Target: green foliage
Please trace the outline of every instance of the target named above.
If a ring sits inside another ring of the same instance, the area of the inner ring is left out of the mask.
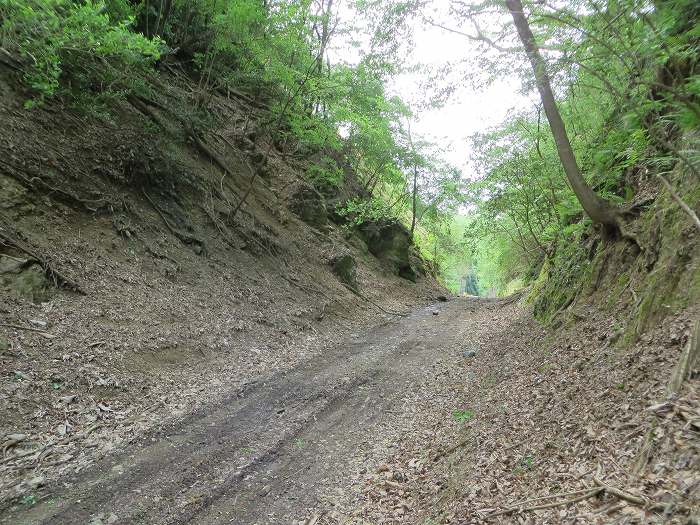
[[[18,54],[26,64],[25,80],[35,95],[28,105],[32,105],[54,95],[67,95],[98,105],[116,97],[120,97],[143,87],[142,79],[159,57],[163,47],[158,39],[150,40],[130,30],[133,14],[125,3],[111,2],[116,11],[110,16],[106,4],[95,2],[75,2],[68,0],[0,0],[0,33],[3,46],[9,51]]]
[[[454,410],[452,414],[453,419],[458,423],[464,423],[472,419],[474,415],[473,411],[467,410]]]
[[[343,185],[344,173],[351,172],[363,188],[358,197],[339,204],[337,212],[352,226],[371,220],[394,218],[415,226],[412,239],[452,291],[460,291],[463,277],[479,284],[480,293],[504,294],[535,280],[544,268],[553,275],[558,265],[571,272],[574,264],[586,265],[577,251],[590,225],[563,174],[556,145],[539,108],[510,116],[501,126],[474,138],[476,176],[466,185],[459,170],[443,161],[445,151],[409,131],[418,109],[389,94],[384,83],[403,67],[410,46],[413,20],[421,18],[424,1],[364,0],[357,5],[365,20],[341,23],[328,0],[163,1],[123,0],[0,0],[0,45],[19,62],[32,97],[29,106],[57,96],[75,106],[102,110],[124,96],[154,92],[155,64],[166,52],[177,59],[198,84],[192,97],[196,113],[204,116],[213,93],[237,90],[266,112],[263,125],[286,156],[317,159],[305,174],[314,187],[330,189]],[[635,200],[636,181],[648,174],[667,172],[683,161],[697,175],[697,144],[680,150],[673,146],[700,126],[700,32],[697,25],[700,8],[693,0],[670,0],[651,5],[640,0],[623,0],[606,4],[591,0],[576,0],[560,5],[532,1],[526,5],[530,23],[549,66],[557,102],[579,164],[589,184],[602,197],[623,205]],[[488,23],[482,28],[494,28],[490,41],[504,44],[489,48],[488,39],[480,40],[489,72],[524,72],[524,57],[505,45],[516,42],[512,25]],[[332,64],[328,52],[331,40],[341,34],[356,45],[363,32],[371,43],[353,64]],[[471,28],[478,16],[500,14],[500,4],[488,3],[454,3],[453,14]],[[453,88],[441,84],[436,103]],[[533,89],[530,71],[523,76],[525,89]],[[555,297],[543,310],[550,312],[563,298]]]
[[[310,182],[317,188],[337,187],[343,182],[343,171],[333,159],[329,157],[325,157],[319,162],[315,163],[307,170],[306,179]]]
[[[365,199],[361,198],[348,199],[345,203],[337,205],[336,211],[340,216],[344,217],[349,224],[356,226],[364,223],[370,221],[374,222],[380,219],[393,217],[390,210],[387,207],[387,203],[382,199],[376,198]]]
[[[436,146],[409,134],[408,125],[413,113],[399,98],[387,96],[384,81],[398,69],[393,38],[408,31],[407,17],[414,5],[397,3],[380,20],[368,15],[366,31],[372,32],[375,47],[354,65],[329,63],[327,51],[331,37],[357,30],[348,24],[341,26],[329,0],[310,1],[280,0],[273,2],[242,0],[234,2],[167,0],[159,3],[140,0],[0,0],[0,33],[3,48],[22,62],[25,82],[32,92],[29,107],[56,96],[76,107],[106,113],[114,101],[132,94],[148,96],[156,92],[156,63],[164,53],[174,56],[198,83],[191,100],[199,122],[207,121],[207,107],[214,92],[231,90],[246,93],[268,112],[263,123],[280,149],[293,156],[322,159],[310,166],[305,177],[322,192],[342,185],[345,169],[350,168],[367,193],[340,205],[338,212],[354,225],[369,220],[396,218],[407,224],[416,223],[414,240],[437,264],[456,244],[449,234],[449,218],[460,202],[460,172],[439,160],[441,153]],[[377,2],[365,4],[364,9],[378,8]],[[415,208],[412,178],[416,177]],[[343,170],[340,165],[334,158],[343,158]]]
[[[22,505],[31,506],[35,505],[37,502],[37,496],[33,494],[28,494],[30,495],[25,495],[21,498],[20,502]]]
[[[537,318],[543,321],[549,321],[562,309],[568,306],[584,288],[590,276],[593,265],[584,242],[585,228],[569,236],[564,236],[557,242],[555,254],[542,269],[542,279],[534,300],[534,313]]]
[[[582,171],[597,193],[611,201],[623,205],[634,201],[636,188],[645,175],[669,171],[678,163],[698,164],[697,149],[676,149],[677,138],[700,126],[698,63],[700,44],[696,21],[699,10],[697,3],[682,0],[660,3],[653,10],[647,3],[631,0],[605,4],[584,0],[578,0],[562,6],[533,2],[526,6],[532,28],[549,63],[559,108]],[[464,237],[473,251],[481,285],[504,294],[517,284],[534,281],[544,260],[552,278],[564,287],[576,285],[561,279],[584,271],[588,264],[580,248],[590,224],[564,178],[555,144],[539,109],[513,116],[497,128],[474,139],[480,176],[469,187],[469,197],[476,214]],[[557,289],[543,289],[549,303],[536,305],[536,310],[545,318],[571,298]],[[491,36],[495,42],[512,36],[513,26],[505,26],[500,34]],[[515,55],[499,51],[499,59],[512,62]],[[465,16],[480,17],[478,7]],[[526,72],[525,83],[531,89],[530,72]]]
[[[517,475],[523,475],[524,473],[533,469],[535,465],[535,459],[530,455],[526,455],[519,459],[513,471]]]

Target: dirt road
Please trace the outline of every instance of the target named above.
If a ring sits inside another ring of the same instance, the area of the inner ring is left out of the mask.
[[[499,302],[482,299],[459,299],[420,310],[328,350],[321,357],[267,377],[251,378],[244,389],[231,393],[227,400],[170,427],[166,426],[118,454],[75,476],[46,499],[19,513],[13,512],[0,519],[2,524],[97,524],[102,523],[157,524],[242,524],[291,523],[306,519],[334,492],[341,494],[352,476],[360,476],[379,461],[398,432],[410,429],[411,413],[405,408],[405,396],[423,382],[427,371],[438,362],[462,359],[464,336],[474,328],[475,319],[500,306]]]

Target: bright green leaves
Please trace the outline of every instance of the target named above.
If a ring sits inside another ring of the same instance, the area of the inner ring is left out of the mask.
[[[164,46],[158,39],[150,40],[130,30],[132,19],[125,5],[119,4],[121,11],[113,18],[103,3],[93,2],[77,3],[67,0],[0,0],[1,35],[3,44],[10,52],[18,54],[26,65],[25,79],[36,94],[30,105],[57,94],[69,94],[87,99],[94,103],[138,89],[139,80],[159,57]]]
[[[318,162],[310,166],[306,174],[305,178],[317,188],[336,187],[340,185],[343,181],[343,173],[341,169],[333,158],[325,156]]]
[[[465,423],[472,419],[474,415],[473,411],[469,410],[454,410],[452,413],[452,418],[458,423]]]
[[[585,178],[598,194],[615,203],[632,202],[640,180],[650,174],[668,171],[677,163],[692,164],[698,150],[691,145],[693,131],[700,127],[700,81],[697,74],[700,43],[697,20],[700,15],[700,4],[691,0],[672,0],[652,4],[637,0],[623,0],[602,3],[590,0],[573,0],[560,5],[532,1],[526,3],[529,20],[548,67],[559,107],[572,147]],[[579,204],[564,179],[550,131],[534,111],[511,119],[476,141],[479,178],[471,184],[469,193],[476,216],[466,233],[481,271],[480,280],[503,290],[514,276],[527,276],[544,260],[553,262],[562,248],[581,241],[582,234],[589,226]]]

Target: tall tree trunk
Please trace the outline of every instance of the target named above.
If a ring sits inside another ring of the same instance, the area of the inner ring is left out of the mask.
[[[413,157],[413,178],[412,201],[412,218],[410,231],[411,237],[413,237],[416,225],[417,211],[417,189],[418,169],[417,162],[415,156],[415,148],[412,139],[410,124],[408,120],[407,125],[408,137]]]
[[[322,29],[319,40],[320,49],[316,59],[317,61],[317,72],[320,76],[323,72],[324,66],[324,59],[326,55],[326,49],[329,42],[331,30],[330,25],[332,14],[333,0],[328,0],[327,6],[323,2],[321,3]]]
[[[416,224],[417,210],[417,184],[418,172],[417,167],[414,163],[413,185],[412,200],[412,220],[410,232],[412,237],[413,237],[415,229]]]
[[[579,168],[568,137],[565,126],[556,104],[545,62],[540,52],[528,22],[525,16],[521,0],[505,0],[505,4],[509,10],[532,67],[541,99],[556,145],[559,157],[567,178],[578,200],[593,222],[619,228],[619,215],[616,208],[612,204],[595,193],[585,180]]]

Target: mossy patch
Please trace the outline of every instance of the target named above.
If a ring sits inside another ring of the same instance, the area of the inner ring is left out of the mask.
[[[589,249],[577,238],[560,242],[558,251],[552,263],[544,263],[541,273],[542,280],[538,278],[532,294],[536,294],[534,302],[534,315],[543,322],[551,321],[556,313],[571,304],[590,282],[593,265],[588,257]]]
[[[342,282],[354,290],[358,290],[357,273],[357,265],[355,259],[349,254],[345,254],[335,257],[331,262],[332,268],[334,273],[339,279]]]

